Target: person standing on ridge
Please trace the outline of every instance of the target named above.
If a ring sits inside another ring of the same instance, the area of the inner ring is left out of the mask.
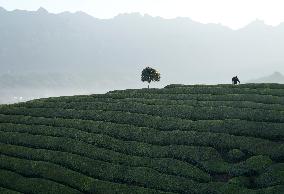
[[[237,85],[239,81],[239,85],[240,83],[240,82],[237,76],[236,76],[232,78],[232,84]]]

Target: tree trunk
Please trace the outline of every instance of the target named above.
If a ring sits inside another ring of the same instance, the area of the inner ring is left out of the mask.
[[[149,88],[149,83],[148,85],[148,90]]]

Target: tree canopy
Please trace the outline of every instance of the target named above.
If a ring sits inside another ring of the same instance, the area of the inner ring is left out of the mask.
[[[141,81],[144,82],[148,82],[150,84],[153,81],[160,81],[160,73],[156,70],[150,67],[145,67],[147,68],[143,69],[141,76]],[[149,84],[148,86],[149,89]]]

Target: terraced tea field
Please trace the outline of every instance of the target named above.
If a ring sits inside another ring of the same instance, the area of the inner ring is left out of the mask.
[[[161,89],[150,89],[115,91],[102,95],[78,96],[40,99],[18,104],[0,106],[0,193],[124,193],[128,194],[143,193],[153,193],[236,194],[279,194],[284,193],[284,85],[276,84],[246,84],[238,86],[222,85],[195,85],[191,86],[177,85],[171,85]]]

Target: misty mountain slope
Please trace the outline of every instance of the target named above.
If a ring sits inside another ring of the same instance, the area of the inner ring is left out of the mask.
[[[252,80],[248,81],[250,83],[280,83],[284,84],[284,77],[281,73],[277,72],[275,72],[271,75],[267,76]]]
[[[55,96],[62,96],[79,94],[104,93],[108,91],[108,88],[124,89],[126,87],[133,88],[137,88],[137,84],[133,83],[133,80],[126,77],[122,77],[119,79],[114,78],[110,80],[109,78],[102,75],[94,75],[90,73],[73,74],[65,72],[59,73],[8,73],[0,75],[0,104],[15,103],[34,99]]]
[[[23,193],[141,193],[179,193],[202,194],[206,193],[215,194],[268,194],[283,193],[284,189],[284,84],[247,84],[235,86],[224,85],[170,85],[162,89],[138,89],[118,90],[99,95],[86,95],[40,99],[18,104],[0,106],[0,191],[17,191]]]
[[[66,12],[59,14],[51,14],[42,8],[34,12],[17,10],[9,12],[1,8],[0,15],[0,56],[1,72],[62,72],[77,73],[92,72],[94,76],[103,74],[110,79],[122,77],[137,78],[142,68],[148,65],[158,68],[165,76],[162,81],[165,84],[174,82],[179,83],[217,83],[230,81],[231,76],[237,74],[245,80],[262,75],[266,72],[277,71],[284,72],[283,66],[284,58],[281,52],[284,48],[284,41],[282,37],[284,28],[282,24],[277,27],[270,27],[259,21],[255,21],[244,28],[235,31],[223,26],[214,24],[201,24],[186,18],[166,19],[137,14],[122,14],[112,19],[104,20],[94,18],[82,12],[72,13]]]

